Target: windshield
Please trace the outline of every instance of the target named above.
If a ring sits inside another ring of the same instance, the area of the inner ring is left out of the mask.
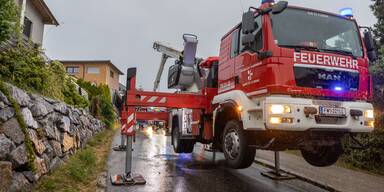
[[[332,52],[342,54],[347,54],[359,57],[363,56],[362,48],[358,33],[359,33],[358,29],[354,21],[332,15],[327,15],[327,14],[294,8],[287,8],[284,12],[271,16],[273,32],[276,42],[279,46],[286,47],[311,48],[321,51]]]

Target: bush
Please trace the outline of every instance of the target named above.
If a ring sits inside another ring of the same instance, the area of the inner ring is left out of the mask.
[[[10,48],[0,53],[0,79],[11,83],[25,90],[41,94],[48,97],[59,100],[64,101],[68,104],[78,107],[87,107],[89,104],[86,98],[81,97],[76,89],[73,79],[67,75],[62,64],[56,61],[51,62],[47,64],[41,54],[41,50],[31,44],[26,45],[18,43],[16,47]]]
[[[18,21],[18,10],[14,0],[0,0],[0,43],[10,38],[12,34],[13,34],[17,31]]]
[[[65,84],[63,92],[64,96],[64,101],[68,104],[78,107],[85,108],[89,106],[89,103],[87,99],[79,95],[79,94],[74,83],[68,78]]]
[[[115,118],[115,114],[111,100],[104,97],[102,97],[101,100],[101,114],[103,117],[103,121],[109,128],[113,128]]]
[[[81,79],[77,80],[77,84],[88,92],[89,100],[91,104],[90,107],[90,111],[92,115],[99,118],[106,124],[108,128],[113,128],[114,122],[116,117],[111,97],[110,90],[108,86],[102,84],[98,86],[85,81]]]
[[[0,77],[6,81],[10,81],[20,87],[20,88],[32,90],[39,92],[41,92],[49,87],[49,83],[47,80],[50,74],[49,73],[48,67],[46,67],[44,59],[40,55],[40,51],[38,48],[30,46],[25,46],[20,44],[15,47],[8,49],[5,51],[0,53]]]

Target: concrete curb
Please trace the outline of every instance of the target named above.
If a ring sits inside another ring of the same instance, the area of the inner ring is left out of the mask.
[[[319,181],[314,180],[311,178],[309,178],[302,174],[294,172],[295,171],[290,171],[283,167],[281,167],[281,170],[286,173],[289,174],[296,176],[299,179],[312,184],[319,187],[332,192],[340,192],[342,191],[338,190],[330,185],[324,183]],[[257,158],[255,158],[254,162],[260,165],[273,169],[275,164],[269,161]]]

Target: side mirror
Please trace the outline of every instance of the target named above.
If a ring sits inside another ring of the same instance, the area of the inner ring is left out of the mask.
[[[375,45],[374,40],[370,31],[366,30],[368,31],[364,31],[364,41],[367,51],[371,51],[375,50]]]
[[[255,31],[257,27],[255,22],[254,19],[255,12],[250,10],[251,11],[244,12],[242,18],[242,30],[243,34],[246,34],[251,33]]]
[[[377,60],[378,58],[376,50],[376,47],[375,42],[370,31],[369,32],[368,30],[364,32],[364,38],[363,36],[365,46],[367,50],[367,55],[370,61],[373,62]]]
[[[375,51],[368,51],[367,54],[369,61],[374,62],[378,60],[377,52]]]
[[[272,14],[278,14],[284,11],[288,6],[288,2],[286,1],[280,1],[272,7]]]
[[[247,47],[251,47],[251,46],[255,41],[256,38],[254,34],[250,33],[246,34],[242,37],[242,42],[241,42],[243,46]]]

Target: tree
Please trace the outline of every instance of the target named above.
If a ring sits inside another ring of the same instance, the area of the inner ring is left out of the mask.
[[[374,3],[370,6],[372,10],[374,15],[377,17],[378,21],[374,26],[374,34],[377,39],[378,39],[378,43],[380,47],[379,51],[382,57],[384,54],[384,1],[382,0],[372,0],[373,2]]]
[[[18,9],[16,3],[15,5],[15,0],[0,0],[0,43],[10,38],[13,33],[17,31],[18,21]]]
[[[374,26],[373,32],[374,32],[375,39],[377,39],[378,50],[379,56],[379,60],[371,65],[371,72],[373,77],[374,93],[374,99],[375,107],[379,109],[380,111],[384,111],[384,103],[383,98],[384,94],[384,1],[382,0],[372,0],[373,4],[370,6],[372,10],[378,21]]]
[[[382,0],[372,0],[373,4],[370,6],[372,10],[378,21],[374,26],[373,32],[374,32],[375,39],[377,39],[378,50],[379,56],[379,60],[371,65],[371,71],[373,79],[374,91],[374,103],[376,108],[381,111],[384,111],[384,102],[382,98],[384,97],[384,41],[384,1]],[[380,127],[384,127],[384,124],[380,124]]]
[[[384,94],[384,0],[372,0],[373,4],[370,6],[375,16],[377,17],[378,21],[374,26],[373,30],[374,36],[377,41],[379,57],[379,60],[370,64],[370,69],[373,80],[374,93],[373,94],[373,103],[375,110],[375,129],[372,134],[364,134],[357,136],[361,143],[367,143],[371,146],[365,150],[358,150],[351,148],[353,142],[347,138],[345,143],[344,141],[345,160],[354,165],[361,168],[384,174],[384,164],[382,163],[384,160]]]

